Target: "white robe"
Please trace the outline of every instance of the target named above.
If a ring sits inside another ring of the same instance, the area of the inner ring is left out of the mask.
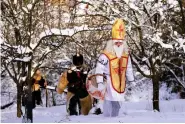
[[[124,93],[119,93],[114,90],[112,86],[110,78],[109,59],[103,54],[101,54],[98,60],[95,71],[95,74],[106,74],[107,80],[106,91],[105,96],[105,100],[112,101],[124,101]],[[128,63],[126,73],[126,82],[129,81],[134,81],[133,71],[131,62],[130,57],[128,59]],[[96,78],[98,83],[103,82],[103,77],[97,76],[97,78]]]

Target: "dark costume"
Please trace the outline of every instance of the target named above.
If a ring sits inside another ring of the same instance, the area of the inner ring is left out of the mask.
[[[36,76],[38,77],[34,77],[32,80],[32,108],[35,108],[37,103],[37,105],[41,105],[42,104],[41,93],[40,87],[45,88],[44,84],[45,82],[45,78],[44,80],[42,76]],[[22,101],[22,106],[25,106],[26,103],[25,103],[27,99],[28,98],[24,95],[23,94]]]
[[[64,72],[61,76],[57,89],[58,93],[62,93],[63,91],[66,87],[68,88],[67,99],[67,110],[70,116],[71,115],[78,115],[80,114],[87,115],[92,107],[92,102],[91,98],[86,89],[86,85],[85,85],[87,74],[82,66],[83,62],[83,56],[81,55],[77,55],[73,56],[73,63],[75,66]]]
[[[41,80],[37,80],[33,78],[32,81],[33,86],[32,97],[33,108],[37,107],[35,106],[37,105],[35,104],[40,105],[42,104],[41,93],[40,87],[44,88],[45,79],[43,79],[42,75],[40,79]]]

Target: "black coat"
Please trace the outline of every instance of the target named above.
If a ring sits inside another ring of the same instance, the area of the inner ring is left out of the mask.
[[[81,98],[83,98],[89,95],[88,94],[88,93],[86,89],[86,84],[85,86],[87,74],[84,74],[82,69],[82,71],[78,71],[70,70],[72,72],[68,72],[67,75],[67,79],[69,83],[68,86],[68,91],[73,93]]]

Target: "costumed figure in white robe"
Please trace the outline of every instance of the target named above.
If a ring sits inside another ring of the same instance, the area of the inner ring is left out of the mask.
[[[114,117],[118,116],[120,108],[121,108],[121,102],[124,101],[124,94],[126,86],[126,82],[133,83],[134,83],[134,79],[132,66],[130,56],[129,58],[129,54],[128,47],[126,41],[124,41],[125,35],[125,26],[123,20],[119,19],[117,19],[114,23],[112,29],[112,40],[108,40],[106,47],[99,56],[95,71],[95,74],[100,74],[105,75],[106,81],[106,85],[104,85],[104,77],[102,76],[97,76],[96,78],[98,86],[98,90],[101,91],[105,88],[104,100],[103,107],[103,115],[107,117]]]

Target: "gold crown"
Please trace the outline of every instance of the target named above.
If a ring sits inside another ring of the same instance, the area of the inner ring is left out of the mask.
[[[113,25],[112,28],[112,39],[115,40],[123,40],[125,36],[125,27],[124,23],[122,19],[116,19],[116,20]]]

